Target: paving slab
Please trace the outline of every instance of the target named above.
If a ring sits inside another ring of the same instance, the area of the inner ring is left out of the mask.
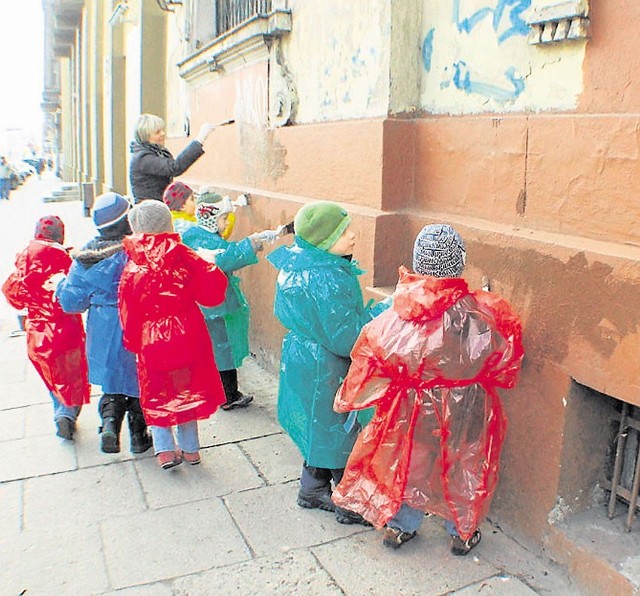
[[[557,564],[552,561],[533,556],[531,552],[507,535],[496,526],[488,522],[483,525],[483,538],[478,551],[482,557],[504,574],[516,577],[530,587],[536,592],[542,594],[561,594],[567,596],[576,593],[564,570]]]
[[[31,596],[40,595],[66,595],[93,594],[100,593],[109,588],[103,556],[101,552],[101,542],[97,527],[78,530],[71,528],[50,530],[46,529],[23,533],[18,536],[0,536],[0,584],[2,594]]]
[[[184,463],[169,470],[163,470],[154,459],[144,459],[135,463],[149,507],[153,509],[225,495],[233,492],[257,488],[265,485],[257,472],[237,445],[221,445],[223,446],[200,450],[202,463],[195,466]]]
[[[507,575],[498,575],[481,581],[462,589],[451,593],[456,596],[473,596],[479,594],[483,596],[489,595],[494,596],[534,596],[538,593],[531,589],[525,584],[515,577]]]
[[[75,448],[73,443],[54,436],[34,437],[3,442],[3,457],[0,466],[0,481],[15,480],[73,470],[77,468]]]
[[[240,442],[240,447],[247,455],[250,460],[268,484],[280,484],[290,482],[299,479],[301,468],[301,455],[289,437],[283,433]]]
[[[112,588],[116,589],[141,584],[146,584],[244,561],[251,559],[251,552],[226,508],[220,499],[215,499],[160,509],[101,522],[105,558]]]
[[[449,551],[449,542],[441,523],[425,520],[416,538],[396,550],[388,549],[382,545],[382,532],[374,530],[331,543],[317,546],[311,549],[322,565],[337,582],[347,595],[391,594],[443,594],[469,585],[497,574],[494,567],[474,556],[454,557]],[[362,569],[367,569],[367,573],[362,573]]]
[[[0,535],[5,536],[12,534],[17,534],[22,531],[23,489],[23,481],[16,481],[14,482],[4,483],[0,484],[0,520]]]
[[[334,596],[344,594],[330,576],[307,551],[296,550],[285,553],[280,556],[264,557],[243,563],[220,568],[215,570],[177,579],[172,582],[172,593],[176,596],[206,596],[214,594],[219,596],[235,594],[242,595],[255,595],[259,594],[270,595],[289,595],[293,594],[321,596]]]
[[[0,410],[0,442],[20,439],[25,437],[26,414],[25,408],[17,408],[9,410]]]
[[[345,525],[337,523],[334,514],[327,511],[302,509],[296,505],[298,482],[284,485],[270,486],[261,489],[232,494],[224,498],[230,512],[256,556],[261,557],[298,548],[311,546],[338,539],[356,533],[373,531],[359,525]]]
[[[264,409],[258,405],[252,403],[249,407],[236,410],[224,411],[220,409],[209,419],[199,422],[199,435],[201,446],[206,447],[248,439],[282,433],[282,429],[266,415]]]
[[[113,591],[105,592],[102,596],[181,596],[176,594],[166,582],[155,582],[155,583]],[[184,596],[189,596],[185,594]]]
[[[24,496],[24,526],[27,530],[45,526],[56,527],[87,527],[107,518],[111,519],[142,512],[147,509],[142,489],[132,462],[109,465],[29,479],[25,481]],[[52,516],[51,511],[65,512],[64,514]]]
[[[28,379],[22,382],[3,382],[2,387],[2,400],[0,400],[0,410],[11,409],[28,406],[36,404],[51,404],[51,399],[45,386],[39,378],[37,379]]]

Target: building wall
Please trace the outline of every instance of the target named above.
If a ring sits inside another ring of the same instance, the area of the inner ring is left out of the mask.
[[[640,333],[638,311],[640,243],[638,200],[640,83],[637,79],[640,45],[632,25],[640,18],[640,7],[623,0],[590,1],[591,39],[540,46],[529,45],[524,20],[529,1],[467,0],[290,1],[276,3],[291,9],[291,32],[276,31],[232,44],[233,35],[193,53],[187,6],[162,15],[155,4],[132,0],[125,21],[111,28],[111,69],[106,71],[112,122],[121,122],[111,140],[113,185],[123,178],[123,157],[115,148],[130,140],[134,122],[141,110],[165,111],[169,146],[175,155],[189,142],[202,123],[235,118],[235,124],[217,129],[205,143],[205,155],[180,178],[195,188],[209,184],[232,196],[249,192],[251,205],[239,211],[234,238],[290,221],[302,204],[315,199],[339,200],[352,212],[366,296],[379,297],[395,284],[399,264],[410,265],[413,238],[424,223],[450,221],[462,234],[468,246],[467,281],[476,289],[488,277],[492,289],[507,297],[523,318],[527,354],[520,384],[503,399],[511,425],[504,450],[501,482],[490,515],[512,534],[542,549],[553,524],[560,521],[558,502],[569,503],[562,515],[589,504],[563,469],[563,453],[579,453],[570,443],[578,425],[579,402],[570,395],[573,380],[612,397],[640,405]],[[251,346],[262,363],[277,369],[282,328],[271,313],[276,273],[262,257],[259,264],[239,272],[252,309]],[[166,104],[144,104],[156,91]],[[63,96],[63,113],[71,108]]]

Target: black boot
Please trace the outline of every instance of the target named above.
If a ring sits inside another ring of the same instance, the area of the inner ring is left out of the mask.
[[[118,394],[104,394],[101,399],[98,407],[102,422],[102,426],[98,427],[101,439],[101,450],[106,453],[116,453],[120,452],[120,432],[122,424],[127,407],[127,400],[126,396]]]
[[[300,487],[297,498],[297,502],[298,506],[309,509],[319,509],[331,512],[335,511],[335,506],[331,498],[332,491],[331,486],[332,473],[329,469],[313,467],[304,462],[301,474]]]
[[[227,411],[238,408],[246,408],[253,400],[253,396],[245,395],[238,390],[238,384],[237,369],[230,369],[232,370],[220,371],[220,375],[225,393],[226,403],[221,406],[222,409]]]
[[[131,453],[136,454],[145,453],[152,445],[152,439],[147,430],[147,425],[142,412],[139,400],[138,398],[128,397],[129,406],[127,418],[130,434],[130,447]]]

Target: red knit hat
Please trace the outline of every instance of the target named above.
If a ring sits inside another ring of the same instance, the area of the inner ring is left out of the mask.
[[[64,224],[58,216],[50,215],[41,218],[37,221],[34,235],[35,239],[47,240],[56,242],[62,244],[64,240],[65,233]]]
[[[185,184],[179,181],[177,181],[170,184],[165,190],[163,194],[163,202],[173,211],[181,210],[188,198],[193,194],[193,190]]]

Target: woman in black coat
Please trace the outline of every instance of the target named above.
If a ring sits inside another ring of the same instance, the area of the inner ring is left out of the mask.
[[[131,144],[130,179],[133,194],[137,203],[145,199],[153,199],[161,201],[164,190],[172,181],[174,177],[182,174],[204,153],[203,143],[216,126],[207,123],[203,124],[195,140],[188,144],[175,159],[168,149],[164,147],[165,137],[165,121],[158,116],[150,114],[142,114],[138,120],[135,132],[135,139]]]

